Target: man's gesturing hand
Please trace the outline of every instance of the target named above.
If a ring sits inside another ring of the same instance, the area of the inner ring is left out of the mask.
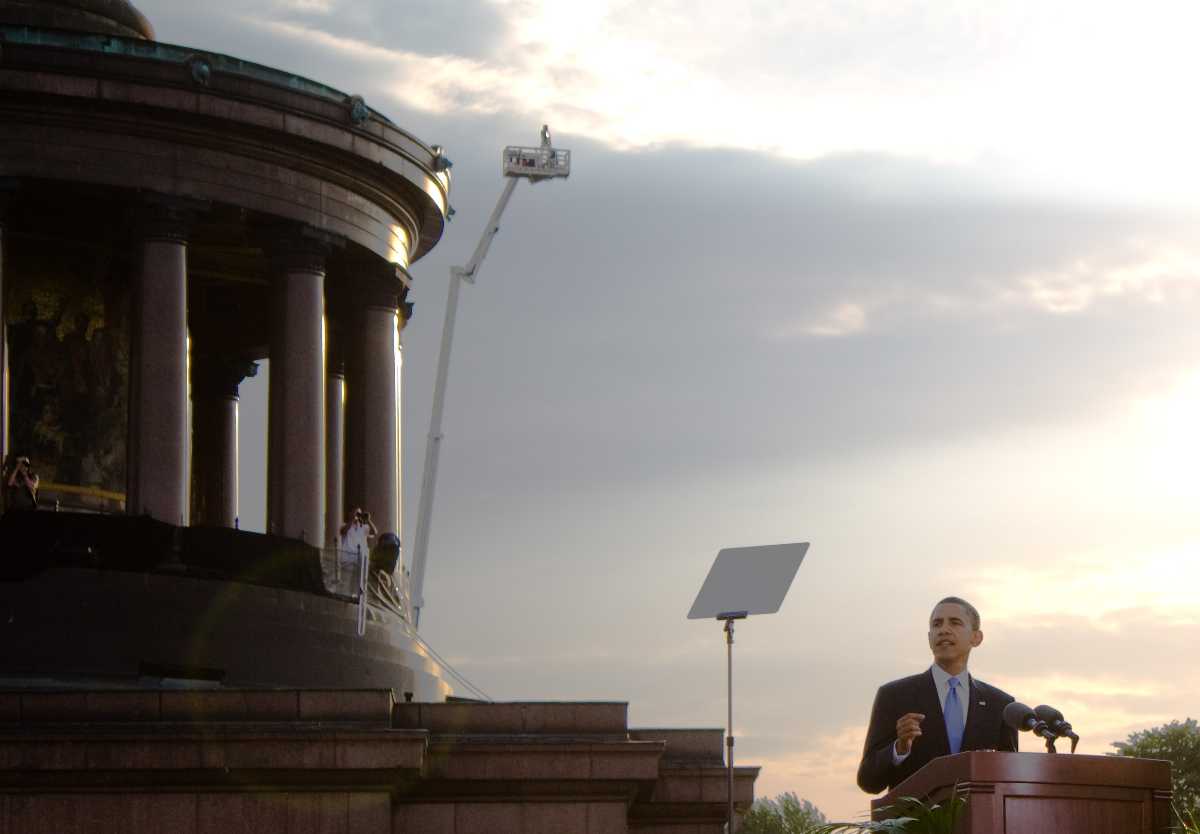
[[[914,740],[921,735],[920,723],[925,718],[925,714],[913,713],[907,713],[898,720],[896,726],[897,734],[896,753],[902,756],[907,755],[910,751]]]

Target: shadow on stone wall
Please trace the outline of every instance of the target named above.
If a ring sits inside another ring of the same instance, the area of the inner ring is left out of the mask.
[[[3,556],[0,560],[0,581],[21,581],[56,565],[139,572],[168,572],[324,594],[319,550],[302,542],[285,538],[218,527],[177,527],[145,517],[62,512],[11,512],[0,518],[0,540]]]
[[[48,256],[34,266],[19,259],[6,273],[5,302],[10,375],[10,448],[33,459],[35,469],[44,482],[125,492],[129,373],[128,289],[102,264],[83,265]]]

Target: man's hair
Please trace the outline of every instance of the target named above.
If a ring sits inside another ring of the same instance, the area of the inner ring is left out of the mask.
[[[964,599],[956,596],[949,596],[940,600],[935,604],[935,608],[940,605],[947,603],[960,605],[968,614],[971,621],[972,629],[976,631],[980,630],[981,619],[978,610],[970,603]]]

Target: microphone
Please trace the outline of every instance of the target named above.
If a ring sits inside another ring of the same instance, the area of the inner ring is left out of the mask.
[[[1062,713],[1057,709],[1047,705],[1039,705],[1034,710],[1036,717],[1045,723],[1057,736],[1070,738],[1073,742],[1078,742],[1079,736],[1074,732],[1070,723],[1066,722]]]
[[[1019,731],[1031,731],[1036,735],[1050,742],[1057,738],[1057,734],[1037,715],[1033,709],[1022,703],[1013,701],[1005,707],[1003,713],[1003,720],[1006,725]]]

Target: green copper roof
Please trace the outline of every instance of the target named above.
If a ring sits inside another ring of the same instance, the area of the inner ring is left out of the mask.
[[[344,104],[351,98],[348,94],[307,78],[270,67],[229,56],[188,47],[131,37],[125,37],[0,23],[0,42],[64,48],[182,64],[195,61],[206,62],[210,71],[244,77]],[[383,121],[390,123],[388,119],[372,109],[371,114]]]

